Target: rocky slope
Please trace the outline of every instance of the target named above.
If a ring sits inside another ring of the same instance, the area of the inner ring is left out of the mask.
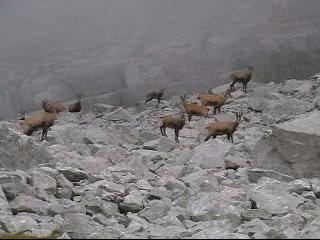
[[[0,122],[0,164],[2,168],[0,176],[0,233],[8,232],[13,233],[24,231],[28,235],[45,237],[57,232],[60,238],[268,238],[320,238],[320,170],[319,156],[320,150],[319,103],[320,80],[316,77],[305,81],[287,80],[282,84],[249,82],[247,95],[239,90],[233,93],[233,97],[216,118],[220,121],[234,118],[234,112],[243,111],[245,118],[234,135],[235,143],[230,143],[224,136],[204,142],[206,124],[215,120],[195,117],[180,131],[180,144],[175,143],[173,130],[168,129],[168,138],[162,137],[159,130],[159,117],[168,114],[178,114],[180,108],[178,96],[165,100],[157,108],[155,99],[146,105],[141,101],[134,107],[126,109],[101,103],[92,105],[89,111],[80,114],[62,113],[48,134],[48,141],[39,142],[40,132],[29,137],[22,134],[15,120]],[[222,92],[228,86],[221,86],[213,91]],[[194,94],[189,99],[196,99]]]

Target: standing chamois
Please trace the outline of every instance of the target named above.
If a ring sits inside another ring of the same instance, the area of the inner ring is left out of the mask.
[[[253,67],[247,66],[249,67],[241,70],[240,70],[232,72],[229,77],[232,81],[231,85],[230,86],[230,90],[235,91],[234,84],[235,86],[235,83],[239,82],[243,84],[243,90],[246,94],[247,90],[247,85],[250,80],[252,76],[253,71]]]
[[[20,124],[23,130],[23,133],[29,136],[35,131],[38,129],[42,129],[43,130],[41,140],[42,141],[47,138],[47,134],[48,130],[53,124],[56,118],[56,113],[55,111],[53,112],[41,112],[26,118],[23,114],[23,119],[21,118],[23,120]]]
[[[166,88],[161,88],[161,90],[159,91],[152,91],[147,94],[145,100],[145,104],[153,99],[157,99],[158,101],[158,106],[160,103],[160,101],[164,93],[165,89]]]
[[[52,113],[54,112],[57,113],[61,112],[66,111],[65,106],[64,108],[63,104],[59,103],[55,103],[53,102],[49,103],[47,99],[46,99],[42,101],[42,108],[43,108],[45,112]]]
[[[219,135],[227,135],[229,141],[231,139],[232,144],[233,142],[233,134],[237,129],[237,128],[241,121],[242,113],[236,113],[236,121],[234,122],[227,121],[225,122],[215,122],[210,124],[205,128],[208,129],[208,134],[205,140],[206,141],[208,141],[211,137],[214,138]]]
[[[180,96],[181,102],[185,110],[185,111],[188,116],[188,120],[190,123],[192,116],[201,116],[208,117],[209,108],[205,106],[201,105],[196,102],[188,102],[187,103],[185,94],[184,94]]]
[[[76,97],[78,101],[77,102],[70,105],[69,104],[68,111],[71,112],[80,112],[81,110],[81,104],[80,99],[81,101],[81,95],[79,94],[77,94]]]
[[[201,101],[202,105],[207,106],[214,106],[214,116],[216,113],[217,108],[220,114],[221,108],[225,103],[228,98],[233,96],[230,94],[231,90],[229,89],[228,88],[224,95],[210,94],[209,93],[201,94],[196,98]]]
[[[185,115],[184,113],[180,113],[180,117],[164,116],[160,118],[162,122],[162,126],[161,124],[160,129],[162,135],[167,137],[166,128],[171,128],[175,130],[175,140],[178,144],[179,142],[178,138],[179,136],[179,131],[184,127],[185,123]]]

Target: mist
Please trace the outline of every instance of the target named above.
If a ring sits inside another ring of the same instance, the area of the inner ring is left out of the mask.
[[[78,93],[93,98],[102,94],[110,104],[129,105],[142,99],[146,91],[163,87],[168,89],[167,97],[179,93],[193,93],[230,82],[228,75],[231,71],[251,65],[255,67],[253,80],[259,82],[277,82],[291,78],[303,79],[319,71],[320,2],[316,0],[129,0],[71,0],[67,1],[47,0],[0,0],[0,119],[16,116],[19,109],[32,110],[40,108],[41,100],[45,98],[55,101],[71,100]]]

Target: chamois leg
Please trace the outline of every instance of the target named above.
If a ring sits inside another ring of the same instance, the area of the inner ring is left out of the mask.
[[[145,104],[150,101],[152,100],[152,98],[150,99],[145,100]]]
[[[188,120],[190,123],[192,115],[190,114],[188,114]]]
[[[206,138],[205,137],[205,141],[207,141],[211,138],[211,134],[208,134]]]
[[[158,106],[160,104],[161,98],[162,97],[158,98]]]
[[[244,90],[244,92],[247,93],[247,83],[245,83],[243,84]]]
[[[167,127],[163,127],[163,132],[165,137],[166,136],[167,138],[166,128]]]
[[[177,129],[175,129],[175,140],[178,144],[179,142],[178,138],[179,136],[179,130]]]
[[[230,140],[231,135],[229,134],[227,134],[227,139]]]
[[[160,131],[163,136],[165,136],[163,130],[163,126],[160,126]]]
[[[231,142],[234,143],[233,134],[231,134]]]
[[[233,93],[235,90],[234,86],[236,82],[232,82],[230,85],[230,89]]]
[[[221,112],[221,107],[222,106],[218,107],[219,115]]]
[[[217,107],[214,107],[214,115],[216,115],[216,113]]]
[[[41,140],[39,141],[44,141],[42,140],[46,139],[46,137],[47,129],[45,128],[43,128]]]

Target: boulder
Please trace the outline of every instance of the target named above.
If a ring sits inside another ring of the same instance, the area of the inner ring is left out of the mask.
[[[64,224],[60,227],[63,232],[67,232],[69,236],[73,239],[73,238],[78,239],[84,239],[89,238],[90,235],[94,233],[98,233],[102,231],[103,230],[103,226],[99,224],[94,222],[91,218],[91,217],[82,213],[67,213],[63,218],[64,220]]]
[[[293,178],[285,174],[279,173],[275,171],[266,169],[254,168],[247,170],[248,180],[251,182],[255,183],[259,181],[262,177],[266,177],[275,179],[280,181],[287,182],[288,182],[294,179]]]
[[[143,218],[147,220],[148,222],[152,222],[157,219],[162,217],[165,216],[170,209],[170,206],[165,202],[161,200],[151,200],[144,209],[138,213],[138,216]]]
[[[27,212],[41,214],[45,214],[47,213],[48,203],[45,202],[39,199],[35,198],[31,196],[27,196],[21,195],[23,196],[18,196],[12,200],[10,203],[11,210],[17,213],[18,212]]]
[[[271,178],[263,177],[256,183],[250,186],[248,194],[249,198],[255,201],[259,209],[267,211],[272,214],[282,214],[287,213],[292,210],[297,208],[297,207],[306,201],[299,195],[292,195],[289,190],[289,186],[288,184]]]
[[[143,144],[143,148],[149,150],[151,150],[163,152],[168,152],[172,151],[176,146],[177,148],[177,144],[173,141],[167,138],[163,138],[162,136],[162,138],[150,141]]]
[[[92,105],[90,111],[96,114],[106,113],[110,113],[116,109],[116,107],[114,106],[102,103],[97,103]]]
[[[88,178],[88,175],[83,171],[79,169],[71,167],[63,167],[65,168],[60,168],[59,167],[58,172],[63,174],[70,182],[78,182],[80,181]]]
[[[320,149],[319,145],[320,139],[320,111],[314,111],[310,113],[299,117],[292,121],[283,123],[275,127],[270,135],[261,139],[256,145],[256,157],[253,165],[256,167],[273,170],[289,175],[295,178],[311,178],[320,176],[320,168],[319,155]]]
[[[106,119],[112,121],[131,121],[132,119],[132,118],[129,114],[127,110],[126,110],[121,107],[119,107],[113,111],[105,116]]]
[[[310,182],[306,179],[297,179],[289,183],[289,188],[290,192],[294,192],[300,195],[305,191],[309,191],[313,190],[311,188]]]
[[[144,206],[144,198],[139,191],[135,190],[136,191],[133,191],[128,195],[125,197],[123,202],[119,204],[119,207],[122,212],[138,212],[142,210]]]
[[[40,143],[35,139],[37,135],[35,133],[30,137],[26,135],[22,134],[21,130],[13,129],[7,126],[6,122],[0,122],[0,168],[11,170],[22,169],[29,169],[34,166],[42,163],[53,162],[53,160],[48,152],[45,148],[45,142]],[[51,134],[49,132],[48,136]]]
[[[232,143],[228,142],[219,139],[215,139],[211,140],[211,139],[206,142],[199,145],[193,149],[193,153],[190,159],[190,163],[193,163],[198,165],[202,168],[206,169],[211,168],[221,167],[221,168],[225,166],[224,160],[224,156],[229,152],[232,147]]]
[[[57,188],[57,184],[56,180],[52,177],[48,175],[44,174],[40,172],[34,172],[32,175],[31,183],[32,185],[36,190],[39,189],[43,190],[49,193],[50,194],[56,194]]]

